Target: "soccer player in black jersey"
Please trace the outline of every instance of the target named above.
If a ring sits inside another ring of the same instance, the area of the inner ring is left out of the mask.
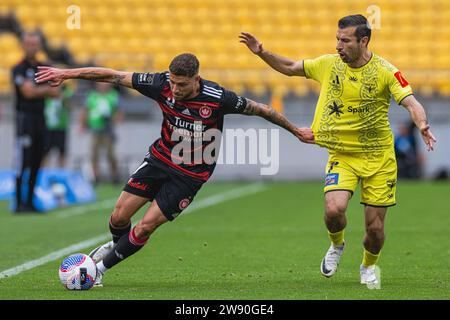
[[[12,68],[12,78],[14,83],[16,95],[16,156],[15,163],[17,167],[16,174],[16,203],[15,212],[32,212],[37,210],[33,204],[33,196],[38,173],[44,153],[44,143],[46,132],[44,113],[44,102],[47,97],[59,97],[59,88],[54,88],[47,85],[37,85],[34,80],[38,65],[43,65],[37,60],[36,55],[40,49],[41,43],[41,39],[39,34],[34,32],[27,32],[22,37],[22,45],[24,52],[24,58],[16,65]],[[27,195],[23,197],[22,192],[22,184],[24,173],[29,169]]]
[[[282,115],[269,106],[241,97],[211,81],[203,79],[199,76],[199,62],[194,55],[186,53],[177,56],[172,60],[168,72],[158,73],[140,73],[122,72],[101,68],[60,69],[45,67],[39,68],[36,80],[40,83],[49,82],[52,86],[57,86],[67,79],[82,79],[113,83],[135,89],[144,95],[156,101],[163,112],[163,120],[160,138],[151,145],[143,162],[131,176],[118,199],[109,221],[109,226],[113,240],[93,250],[90,255],[97,264],[98,274],[95,285],[101,285],[102,276],[108,269],[136,252],[144,246],[153,232],[162,224],[172,220],[190,204],[198,191],[214,172],[215,162],[202,158],[196,161],[192,159],[196,151],[204,151],[213,143],[219,143],[205,137],[211,128],[217,132],[222,130],[224,114],[232,114],[257,115],[284,128],[306,143],[313,143],[314,139],[310,128],[297,128]],[[147,201],[152,201],[144,216],[132,229],[131,218]],[[176,151],[181,139],[188,142],[189,148],[184,148],[182,152]]]

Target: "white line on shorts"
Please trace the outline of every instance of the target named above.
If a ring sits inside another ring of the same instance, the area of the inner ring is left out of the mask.
[[[111,233],[106,233],[92,238],[53,252],[40,258],[26,262],[22,264],[0,272],[0,279],[10,277],[60,258],[84,248],[92,246],[109,238]],[[263,191],[266,187],[265,185],[258,183],[246,185],[220,194],[211,196],[207,198],[194,203],[188,208],[184,214],[190,213],[194,211],[218,204],[219,203],[238,198]],[[91,204],[90,206],[80,208],[76,212],[74,207],[73,211],[66,210],[66,215],[57,215],[63,217],[74,215],[82,214],[93,209]],[[102,203],[102,208],[107,206],[108,201],[111,208],[115,202],[110,199],[99,202]],[[99,208],[97,203],[96,209]]]

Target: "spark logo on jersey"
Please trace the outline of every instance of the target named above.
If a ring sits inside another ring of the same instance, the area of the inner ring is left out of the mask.
[[[329,115],[332,115],[334,114],[338,117],[336,118],[340,118],[340,115],[344,113],[341,109],[344,107],[341,103],[341,105],[337,105],[335,101],[333,101],[333,104],[328,106],[328,108],[332,111],[330,111]]]
[[[408,81],[403,77],[400,71],[399,71],[394,74],[394,75],[400,84],[402,88],[404,88],[409,85]]]

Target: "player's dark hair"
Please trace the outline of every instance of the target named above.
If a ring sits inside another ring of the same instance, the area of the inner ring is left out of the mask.
[[[363,37],[367,36],[369,41],[370,41],[371,35],[371,29],[370,25],[368,21],[364,16],[360,14],[355,14],[357,15],[351,15],[341,18],[338,23],[338,28],[343,29],[349,27],[356,27],[355,33],[358,43]]]
[[[199,69],[199,62],[196,56],[192,54],[188,53],[184,53],[175,57],[170,64],[169,70],[172,74],[180,76],[192,77],[198,73]]]

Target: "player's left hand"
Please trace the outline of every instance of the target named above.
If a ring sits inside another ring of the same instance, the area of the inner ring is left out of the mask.
[[[428,123],[426,126],[420,129],[421,134],[424,141],[427,147],[428,152],[429,151],[433,151],[434,149],[433,147],[437,140],[436,139],[432,133],[430,129],[430,125]]]
[[[315,144],[315,140],[313,130],[312,132],[311,128],[305,127],[301,127],[303,128],[297,128],[296,131],[296,137],[301,141],[305,143],[311,144]]]

